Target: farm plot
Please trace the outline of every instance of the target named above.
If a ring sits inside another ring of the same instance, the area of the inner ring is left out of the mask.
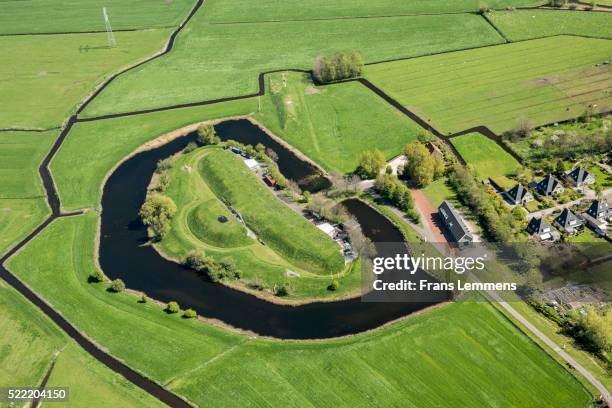
[[[355,171],[360,153],[366,150],[377,148],[390,158],[400,153],[406,144],[416,139],[421,128],[362,85],[357,82],[316,87],[312,83],[308,74],[286,73],[269,74],[266,78],[266,93],[256,117],[276,134],[301,151],[327,170],[335,170],[345,173]]]
[[[463,12],[476,12],[481,4],[474,0],[431,0],[427,1],[415,0],[380,0],[376,1],[360,0],[339,0],[331,2],[323,0],[286,0],[282,2],[282,6],[277,2],[255,2],[247,0],[234,0],[230,1],[208,0],[205,9],[210,16],[210,21],[216,23],[278,21],[324,19],[335,19],[355,17],[365,17],[388,16],[423,14],[437,14]],[[525,6],[544,4],[544,1],[524,0],[494,0],[486,2],[490,9]]]
[[[128,73],[112,83],[83,113],[87,116],[94,116],[247,94],[258,91],[258,75],[265,71],[292,68],[310,69],[314,58],[322,53],[354,49],[360,52],[366,62],[414,56],[503,42],[497,32],[479,16],[471,14],[355,19],[301,21],[272,23],[226,24],[210,24],[208,14],[204,12],[196,15],[177,39],[174,50],[169,54]]]
[[[517,173],[521,167],[520,163],[513,157],[493,141],[478,133],[472,133],[449,139],[468,165],[472,166],[477,176],[481,179],[485,179],[493,177],[513,175]]]
[[[609,40],[579,38],[563,36],[471,50],[368,66],[366,70],[366,77],[404,105],[410,108],[444,133],[452,133],[477,125],[485,125],[499,133],[515,127],[519,118],[526,117],[538,125],[575,117],[581,114],[589,104],[608,105],[612,104],[612,94],[608,91],[612,85],[611,66],[600,64],[611,57],[612,44]]]
[[[102,7],[106,7],[113,30],[153,28],[176,26],[188,13],[195,1],[189,0],[154,1],[142,0],[132,0],[128,2],[121,0],[19,0],[19,1],[2,1],[2,13],[0,17],[0,34],[105,31],[105,25],[102,15]]]
[[[0,36],[0,55],[7,56],[0,67],[0,77],[11,79],[2,81],[0,88],[0,127],[35,127],[46,128],[60,125],[72,111],[77,103],[85,97],[100,82],[111,73],[123,67],[136,62],[162,48],[170,30],[150,30],[146,31],[116,33],[117,47],[109,48],[105,34],[45,35],[41,36]]]
[[[612,38],[612,13],[600,13],[572,12],[549,10],[515,10],[513,11],[496,11],[488,14],[488,18],[509,38],[515,41],[563,34],[596,37]]]

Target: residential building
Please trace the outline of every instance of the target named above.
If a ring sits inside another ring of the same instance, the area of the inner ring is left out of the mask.
[[[585,185],[589,185],[595,183],[594,177],[586,170],[582,167],[578,167],[566,173],[566,177],[567,181],[571,183],[577,187],[581,187]]]
[[[505,192],[506,196],[511,203],[516,205],[523,204],[527,202],[532,201],[534,197],[520,182],[513,187],[509,190]]]
[[[530,235],[536,238],[541,241],[551,240],[555,240],[557,234],[555,234],[556,232],[553,228],[547,221],[540,217],[541,218],[533,217],[530,221],[527,227],[527,230]]]
[[[443,201],[438,209],[438,213],[441,219],[454,241],[458,243],[473,242],[473,237],[459,214],[449,202]]]
[[[583,225],[583,220],[568,209],[566,207],[562,212],[554,221],[560,228],[563,231],[570,235],[574,235]]]
[[[605,200],[593,200],[587,212],[590,216],[596,219],[605,221],[612,220],[612,206]]]
[[[549,174],[537,184],[537,189],[539,193],[546,197],[550,197],[552,195],[562,193],[564,190],[564,188],[559,181],[550,174]]]
[[[427,142],[426,146],[432,156],[436,156],[443,160],[444,158],[444,154],[441,150],[437,145],[430,141],[431,142]]]

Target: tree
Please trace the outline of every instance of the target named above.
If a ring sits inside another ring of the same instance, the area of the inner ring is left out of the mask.
[[[277,296],[282,297],[287,296],[291,293],[291,289],[287,283],[280,285],[277,287],[275,292]]]
[[[445,170],[445,166],[444,162],[442,158],[436,155],[434,157],[433,155],[434,167],[434,172],[433,177],[434,179],[438,179],[444,175]]]
[[[235,278],[240,277],[234,260],[231,256],[226,256],[219,261],[219,265],[223,273],[224,277],[231,278]]]
[[[424,145],[418,142],[412,142],[405,147],[404,154],[407,159],[403,169],[402,175],[416,185],[420,187],[426,186],[433,181],[435,170],[435,162],[430,153]]]
[[[346,231],[349,238],[349,241],[354,252],[360,256],[360,257],[367,258],[373,257],[376,253],[376,249],[372,241],[364,235],[358,223],[354,222],[346,226]]]
[[[555,168],[557,173],[560,175],[564,174],[566,171],[566,167],[565,163],[562,159],[558,159],[560,160],[557,160]]]
[[[110,288],[113,292],[117,293],[121,292],[125,290],[125,286],[124,282],[120,279],[116,279],[112,281]]]
[[[392,166],[391,165],[387,165],[385,169],[385,173],[389,175],[392,174],[393,170]]]
[[[599,311],[594,306],[590,305],[585,308],[585,313],[578,320],[576,324],[576,332],[575,336],[585,344],[590,349],[598,353],[604,354],[612,351],[612,313],[607,310]]]
[[[90,277],[90,281],[95,282],[104,282],[106,279],[104,275],[100,269],[96,268]]]
[[[304,202],[307,203],[309,202],[311,195],[312,194],[308,191],[304,191],[302,195],[303,195]]]
[[[188,309],[183,313],[183,317],[189,319],[197,317],[197,313],[192,309]]]
[[[255,150],[259,153],[264,153],[265,151],[265,146],[261,143],[257,143],[255,147]]]
[[[179,304],[175,301],[170,301],[167,305],[166,309],[167,313],[171,314],[178,313],[180,310]]]
[[[220,139],[216,133],[214,126],[211,124],[201,124],[198,128],[197,132],[198,134],[198,142],[203,146],[217,144],[220,142]]]
[[[316,57],[313,63],[312,73],[315,80],[320,83],[324,83],[351,78],[355,78],[361,76],[364,64],[360,54],[355,51],[345,53],[336,53],[332,55],[324,55]]]
[[[382,152],[378,149],[374,149],[373,151],[368,150],[363,152],[360,157],[358,167],[356,173],[363,179],[371,179],[376,177],[379,173],[382,168],[385,164],[385,158]]]
[[[275,162],[278,162],[279,158],[277,153],[272,149],[270,148],[266,148],[265,152],[267,156]]]
[[[336,279],[333,279],[328,287],[328,290],[332,291],[336,291],[339,289],[340,285],[338,280]]]
[[[176,205],[171,198],[158,194],[152,194],[147,197],[145,202],[141,208],[139,213],[144,224],[151,228],[156,239],[161,239],[170,230],[170,221],[176,212],[177,208]]]
[[[149,299],[147,295],[146,294],[142,294],[140,301],[140,303],[148,303]]]

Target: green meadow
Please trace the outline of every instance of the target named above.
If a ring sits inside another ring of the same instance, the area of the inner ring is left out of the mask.
[[[520,118],[529,118],[535,126],[575,117],[581,114],[589,104],[608,105],[612,102],[612,96],[608,91],[612,83],[609,65],[594,66],[610,58],[612,50],[612,41],[563,36],[522,42],[368,66],[366,70],[366,77],[404,105],[410,108],[444,133],[452,133],[478,125],[485,125],[498,133],[514,128]]]
[[[612,13],[605,13],[571,12],[548,10],[515,10],[513,11],[495,11],[488,14],[488,18],[509,38],[514,41],[562,34],[595,37],[612,38]]]
[[[315,87],[307,74],[283,72],[266,76],[266,94],[261,100],[260,108],[255,117],[274,133],[299,150],[327,170],[334,170],[344,173],[354,172],[358,164],[359,156],[363,151],[376,148],[382,151],[388,159],[399,154],[405,145],[416,139],[420,127],[361,84],[355,82]]]
[[[0,68],[0,78],[11,78],[0,85],[0,128],[20,127],[31,128],[46,128],[58,126],[72,113],[76,105],[90,93],[94,88],[113,72],[138,61],[162,48],[170,32],[166,29],[116,33],[117,46],[112,48],[108,47],[106,34],[44,35],[0,36],[0,55],[11,55],[4,59]]]
[[[182,319],[176,315],[167,315],[155,303],[139,304],[136,297],[126,293],[112,294],[105,290],[106,284],[87,284],[87,276],[93,269],[93,238],[96,227],[96,213],[57,220],[9,263],[11,269],[89,336],[131,366],[202,406],[224,406],[228,404],[280,406],[294,400],[298,406],[367,406],[376,401],[382,406],[408,405],[421,407],[440,406],[451,400],[471,406],[500,406],[509,401],[524,407],[584,407],[591,398],[575,379],[486,302],[458,302],[407,319],[385,328],[345,339],[314,342],[272,341],[241,336],[203,322]],[[484,388],[496,392],[481,392]]]
[[[66,407],[83,406],[95,407],[110,406],[133,407],[160,407],[164,405],[91,357],[72,341],[45,316],[37,309],[2,281],[0,281],[0,330],[3,334],[0,338],[0,382],[1,386],[24,387],[38,387],[51,366],[53,360],[57,359],[48,382],[48,387],[69,387],[69,402],[53,402],[54,406]]]
[[[481,179],[486,179],[492,177],[514,175],[520,170],[521,166],[519,162],[513,157],[505,151],[495,142],[479,133],[472,133],[452,138],[450,141],[469,166],[473,168],[477,176]]]
[[[85,111],[83,115],[90,116],[145,109],[203,100],[242,95],[256,92],[258,87],[258,75],[265,71],[292,68],[310,69],[314,58],[322,53],[354,49],[360,52],[366,62],[385,60],[391,58],[408,57],[491,44],[501,43],[503,39],[485,20],[475,14],[460,14],[354,19],[296,21],[272,23],[260,23],[212,24],[205,5],[178,37],[172,52],[120,77],[101,93]]]
[[[3,12],[0,16],[0,34],[104,31],[105,25],[102,15],[102,8],[106,7],[113,30],[132,29],[159,28],[177,26],[187,15],[195,3],[193,0],[170,0],[166,1],[132,0],[128,1],[118,0],[21,0],[17,1],[2,1]]]

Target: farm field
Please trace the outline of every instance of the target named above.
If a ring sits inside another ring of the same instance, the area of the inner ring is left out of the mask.
[[[176,129],[202,121],[247,114],[257,109],[256,98],[212,105],[175,110],[94,122],[85,122],[76,124],[50,165],[51,170],[62,201],[62,208],[66,210],[75,210],[81,208],[100,208],[100,187],[106,174],[111,170],[116,163],[145,143]],[[96,160],[91,160],[87,152],[96,151]]]
[[[59,126],[70,115],[76,104],[91,92],[93,88],[114,71],[136,62],[162,48],[169,34],[169,30],[149,30],[134,32],[116,32],[117,47],[108,48],[106,33],[91,34],[27,36],[0,36],[0,54],[12,56],[3,61],[0,71],[0,77],[12,79],[0,84],[0,105],[4,106],[0,114],[0,128],[22,127],[29,128],[46,128]]]
[[[612,38],[612,13],[562,12],[551,10],[516,10],[512,11],[496,11],[487,14],[488,18],[509,38],[514,41],[562,34],[595,37]]]
[[[162,28],[178,25],[186,16],[196,2],[189,0],[155,1],[139,0],[132,0],[128,2],[120,0],[52,0],[20,0],[18,1],[2,1],[3,12],[0,16],[0,34],[37,33],[104,31],[105,27],[101,9],[106,6],[113,29],[118,30],[129,29]]]
[[[198,171],[199,164],[208,154],[223,153],[214,148],[203,148],[179,157],[168,172],[170,182],[164,194],[173,199],[179,209],[173,218],[171,231],[156,245],[165,254],[180,261],[193,250],[211,256],[218,261],[227,256],[231,257],[242,274],[241,281],[229,281],[230,284],[242,287],[248,282],[259,281],[265,289],[264,294],[272,296],[271,288],[286,283],[293,289],[287,298],[308,299],[344,296],[358,292],[360,285],[360,276],[359,265],[351,264],[341,273],[335,276],[340,283],[339,290],[333,291],[326,290],[332,279],[328,276],[320,276],[296,266],[273,249],[273,245],[267,246],[248,236],[246,228],[240,224],[225,206],[210,189]],[[287,269],[300,274],[289,279],[286,273]],[[257,186],[261,183],[253,177],[246,181]],[[284,213],[273,201],[269,207]],[[229,221],[222,223],[217,219],[223,215]],[[328,248],[330,240],[326,237],[321,237]],[[262,199],[270,194],[265,191],[261,191]],[[187,172],[183,169],[188,166],[195,170]],[[275,229],[271,221],[267,229]],[[339,252],[339,246],[331,249]],[[304,240],[300,240],[300,245],[305,245]],[[316,227],[312,226],[307,230],[312,230]],[[234,164],[238,166],[242,166],[239,162]],[[262,211],[262,215],[269,213]]]
[[[479,4],[472,0],[435,0],[431,1],[407,0],[380,0],[375,2],[363,0],[340,0],[332,2],[321,0],[310,0],[306,1],[290,0],[283,1],[281,6],[276,2],[263,2],[257,3],[247,0],[235,0],[229,1],[209,0],[207,8],[212,23],[280,21],[324,19],[334,19],[356,17],[394,16],[400,15],[453,13],[462,12],[474,12],[478,10]],[[530,6],[544,4],[544,1],[524,0],[493,0],[487,2],[487,6],[493,9],[502,9],[508,7]],[[236,17],[236,10],[240,10],[240,15]]]
[[[405,145],[415,140],[421,128],[362,85],[357,82],[315,87],[307,74],[282,72],[266,76],[266,94],[262,99],[261,107],[255,117],[274,133],[299,150],[327,170],[348,173],[354,171],[358,164],[359,155],[364,151],[376,148],[382,151],[388,159],[400,153]]]
[[[521,406],[584,406],[590,398],[574,379],[485,302],[459,302],[405,320],[389,327],[342,340],[314,342],[284,342],[250,339],[204,323],[166,315],[156,303],[139,304],[136,297],[125,293],[111,294],[105,291],[105,284],[87,284],[87,276],[93,269],[91,250],[83,242],[93,242],[96,214],[89,213],[83,216],[64,218],[55,222],[9,263],[10,268],[92,338],[128,363],[202,406],[223,406],[228,398],[240,398],[241,403],[257,405],[265,398],[268,404],[280,404],[287,399],[305,401],[312,398],[312,404],[325,399],[343,406],[367,405],[373,393],[384,393],[381,403],[387,407],[412,398],[416,401],[458,400],[474,405],[489,405],[509,400],[520,401]],[[340,397],[336,390],[350,387],[351,393]],[[475,390],[495,387],[496,393],[480,393]],[[258,393],[245,382],[256,379]],[[329,368],[329,358],[341,363]],[[439,336],[440,330],[450,335]]]
[[[228,151],[212,151],[202,157],[198,164],[198,170],[202,178],[216,196],[236,209],[243,218],[247,226],[254,231],[258,238],[291,263],[316,274],[329,275],[340,272],[344,266],[342,254],[339,246],[333,240],[302,217],[295,213],[273,195],[270,190],[251,173],[239,157]],[[294,237],[301,237],[297,241]]]
[[[4,282],[0,282],[0,305],[3,312],[0,316],[0,325],[3,335],[0,339],[0,384],[18,387],[38,387],[51,365],[54,356],[58,353],[57,361],[49,379],[48,386],[69,387],[69,403],[53,403],[58,406],[102,406],[106,404],[124,407],[158,407],[163,406],[157,400],[145,393],[92,358],[70,340],[49,320]]]
[[[471,133],[450,139],[450,141],[464,159],[468,165],[472,166],[477,176],[481,179],[486,179],[490,177],[505,176],[516,174],[520,170],[521,166],[513,157],[493,141],[484,136],[479,133]]]
[[[368,66],[366,70],[366,77],[394,98],[420,115],[443,133],[452,133],[478,125],[485,125],[496,132],[503,132],[515,127],[519,118],[528,118],[535,126],[579,116],[589,104],[606,105],[612,103],[612,97],[607,90],[612,83],[609,65],[595,66],[609,58],[612,47],[612,41],[563,36],[445,54]],[[567,49],[573,49],[572,53],[567,53]]]
[[[42,198],[23,198],[17,199],[7,198],[0,198],[0,255],[3,254],[15,244],[25,237],[50,214],[46,199]]]
[[[503,42],[501,36],[481,17],[471,14],[456,14],[436,16],[417,16],[363,19],[319,20],[271,23],[233,24],[211,24],[207,13],[197,14],[177,39],[175,47],[171,53],[120,77],[101,93],[83,113],[87,116],[92,116],[166,106],[183,103],[249,94],[258,91],[258,75],[265,71],[292,68],[310,69],[314,58],[323,53],[352,49],[359,51],[366,62],[421,55]]]

